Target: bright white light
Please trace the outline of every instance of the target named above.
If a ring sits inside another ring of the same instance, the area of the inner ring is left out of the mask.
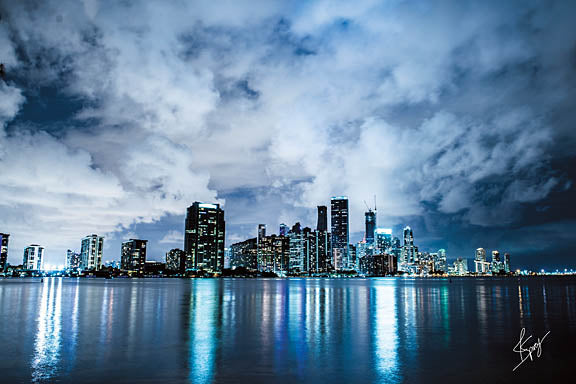
[[[392,234],[392,229],[386,228],[378,228],[374,231],[378,234]]]

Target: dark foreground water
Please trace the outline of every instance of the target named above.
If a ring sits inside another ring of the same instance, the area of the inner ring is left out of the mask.
[[[425,280],[421,279],[235,279],[118,279],[114,280],[45,278],[43,283],[38,279],[0,279],[0,383],[24,382],[109,383],[294,383],[511,382],[536,382],[560,378],[573,382],[576,369],[576,280],[566,278]],[[512,351],[524,326],[527,336],[534,335],[527,346],[550,331],[542,343],[541,356],[527,361],[513,372],[521,357]]]

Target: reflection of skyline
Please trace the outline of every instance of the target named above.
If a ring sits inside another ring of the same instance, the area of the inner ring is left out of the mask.
[[[61,362],[60,358],[61,340],[61,294],[62,278],[49,278],[44,281],[42,287],[41,297],[39,305],[39,314],[37,324],[37,330],[35,342],[35,349],[32,364],[32,378],[34,382],[43,381],[48,380],[57,375]]]

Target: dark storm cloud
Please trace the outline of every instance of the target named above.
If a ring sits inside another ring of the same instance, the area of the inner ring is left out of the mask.
[[[14,247],[36,240],[59,253],[88,232],[111,233],[143,225],[153,225],[165,215],[179,215],[194,199],[226,202],[229,224],[235,239],[252,233],[244,229],[268,216],[270,224],[302,218],[303,225],[314,225],[312,206],[327,203],[330,195],[350,195],[353,232],[362,231],[363,201],[378,195],[379,224],[397,227],[414,222],[423,243],[435,247],[443,237],[459,257],[494,238],[493,229],[517,230],[525,221],[537,226],[552,222],[537,213],[573,192],[572,176],[560,163],[575,156],[576,31],[572,19],[576,6],[568,1],[457,1],[436,3],[395,1],[229,2],[110,2],[88,1],[7,1],[0,6],[0,60],[6,64],[8,80],[0,85],[0,119],[2,123],[0,208],[2,229],[14,234]],[[175,241],[181,228],[162,227],[157,240]],[[553,217],[557,222],[575,217],[572,211]],[[58,236],[45,235],[59,227]]]

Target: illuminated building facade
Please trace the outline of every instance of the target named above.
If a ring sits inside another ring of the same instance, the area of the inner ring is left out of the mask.
[[[172,271],[181,273],[185,273],[186,254],[183,250],[176,248],[172,249],[166,253],[166,269]]]
[[[93,234],[83,238],[81,242],[81,263],[80,268],[85,271],[91,270],[96,271],[100,270],[102,266],[102,261],[103,247],[104,237]]]
[[[223,269],[224,263],[224,250],[225,228],[224,211],[220,208],[219,204],[208,204],[196,202],[188,208],[185,225],[185,239],[184,250],[186,254],[186,270],[204,270],[210,272],[219,272]]]
[[[71,250],[67,250],[66,261],[66,269],[71,270],[77,269],[80,268],[81,264],[81,254],[73,251]]]
[[[333,258],[333,267],[336,271],[350,268],[349,267],[349,253],[348,249],[349,241],[349,211],[348,198],[345,196],[331,197],[331,243]]]
[[[252,238],[247,240],[230,245],[230,266],[233,268],[242,267],[250,269],[257,269],[257,245],[258,243],[257,238]]]
[[[43,269],[44,253],[44,247],[39,245],[33,244],[24,249],[23,262],[23,269],[28,270],[39,271]]]
[[[121,269],[127,271],[136,272],[139,274],[143,274],[145,270],[147,244],[147,240],[135,239],[131,239],[122,243],[121,252]]]
[[[2,272],[6,270],[7,266],[8,250],[9,234],[1,233],[0,234],[0,272]]]

